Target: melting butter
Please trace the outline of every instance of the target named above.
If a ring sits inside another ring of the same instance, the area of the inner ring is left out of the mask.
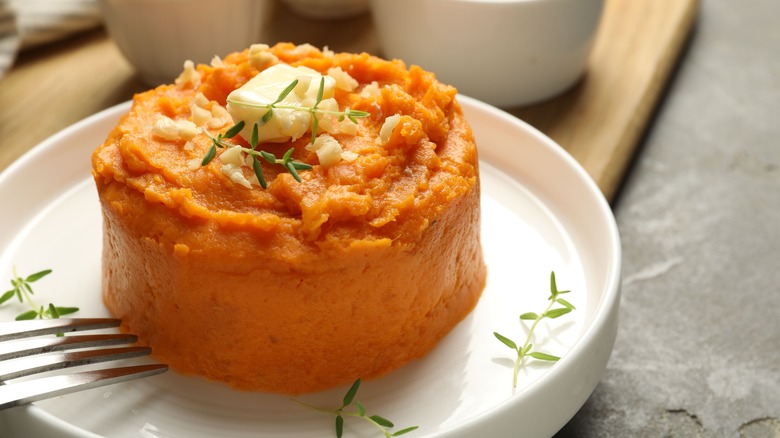
[[[324,76],[312,69],[302,66],[294,67],[287,64],[280,63],[263,70],[241,87],[229,93],[227,109],[236,124],[241,120],[245,122],[245,126],[240,135],[249,142],[254,124],[259,122],[258,135],[258,142],[281,142],[294,141],[303,136],[311,127],[312,115],[306,111],[279,107],[291,106],[305,108],[310,108],[316,104],[320,83],[324,77],[323,101],[333,98],[337,81],[329,76]],[[274,103],[285,89],[297,78],[298,84],[282,101],[277,103],[269,122],[263,124],[262,119],[268,110],[266,106]]]

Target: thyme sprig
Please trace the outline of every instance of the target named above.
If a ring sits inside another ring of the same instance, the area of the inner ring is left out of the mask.
[[[558,290],[555,277],[555,273],[551,271],[550,280],[550,292],[549,303],[546,309],[540,313],[530,312],[524,313],[518,318],[522,321],[533,321],[526,338],[522,345],[519,345],[511,339],[494,331],[494,336],[502,343],[516,352],[517,354],[514,364],[513,373],[513,388],[517,387],[518,374],[520,367],[525,361],[527,357],[539,360],[553,362],[558,361],[560,357],[539,351],[533,349],[532,339],[536,328],[540,321],[546,318],[554,319],[569,313],[576,308],[571,303],[559,296],[571,292],[567,290],[562,291]],[[558,303],[561,307],[553,308]]]
[[[274,109],[282,109],[307,112],[311,115],[311,129],[312,133],[310,143],[314,143],[317,135],[319,124],[318,114],[325,114],[335,116],[339,122],[348,119],[357,125],[359,118],[369,117],[370,113],[363,111],[347,108],[343,111],[337,111],[320,109],[319,106],[323,100],[325,78],[321,76],[314,106],[279,105],[293,90],[299,83],[298,79],[293,80],[280,94],[274,102],[267,104],[260,104],[243,102],[232,99],[227,100],[232,105],[236,105],[254,108],[259,108],[267,110],[260,119],[260,126],[267,124],[272,118],[275,113]]]
[[[295,148],[290,148],[281,159],[276,157],[273,153],[263,150],[257,150],[258,142],[258,135],[259,123],[254,123],[250,142],[250,148],[243,148],[243,152],[249,154],[252,158],[252,169],[261,187],[265,189],[267,186],[262,168],[258,157],[262,158],[271,164],[277,165],[281,165],[293,176],[296,181],[301,182],[302,180],[297,170],[311,170],[312,166],[308,164],[292,159],[292,154]],[[239,121],[224,133],[220,133],[215,137],[209,136],[213,143],[201,162],[201,167],[209,164],[216,156],[217,148],[229,148],[236,145],[224,141],[225,139],[234,138],[245,126],[245,121]]]
[[[273,153],[263,150],[257,150],[259,129],[270,121],[274,115],[276,109],[283,109],[307,112],[311,114],[311,144],[315,142],[319,126],[318,114],[326,114],[336,116],[340,122],[347,118],[354,123],[358,123],[358,118],[369,117],[370,113],[348,108],[343,111],[322,110],[319,106],[323,100],[325,78],[321,77],[315,102],[312,107],[281,104],[299,83],[298,79],[293,80],[277,97],[274,102],[267,104],[255,104],[228,99],[229,104],[258,108],[262,108],[267,110],[258,121],[254,123],[251,137],[249,141],[251,148],[244,148],[244,152],[252,156],[252,169],[261,187],[265,189],[267,185],[259,158],[262,158],[272,165],[281,165],[299,182],[303,181],[297,171],[302,170],[312,170],[311,165],[292,159],[293,148],[288,149],[282,158],[277,158]],[[236,146],[224,140],[233,138],[243,130],[246,125],[242,119],[225,132],[214,136],[207,134],[213,143],[201,161],[201,166],[207,166],[215,157],[219,148],[227,148]]]
[[[352,385],[346,393],[343,398],[341,406],[336,409],[319,408],[300,401],[293,399],[293,401],[307,408],[328,414],[335,415],[335,429],[337,438],[341,438],[343,434],[344,420],[345,416],[361,418],[381,431],[386,438],[400,436],[416,430],[419,426],[412,426],[393,432],[388,429],[395,427],[393,422],[379,415],[367,415],[365,407],[358,401],[354,399],[361,383],[361,379],[357,379]],[[354,403],[355,411],[350,411],[344,410]]]
[[[16,295],[20,303],[26,302],[32,309],[18,315],[15,319],[20,320],[42,319],[47,318],[52,319],[56,319],[62,316],[77,312],[79,309],[76,307],[66,307],[56,306],[50,303],[46,307],[37,305],[32,298],[34,294],[31,284],[50,274],[52,270],[48,269],[34,273],[26,277],[22,277],[18,275],[15,266],[12,271],[13,277],[11,280],[12,289],[5,292],[0,297],[0,305],[8,301]]]

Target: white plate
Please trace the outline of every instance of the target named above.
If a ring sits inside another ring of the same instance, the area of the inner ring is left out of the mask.
[[[382,379],[364,382],[357,397],[370,412],[388,417],[400,427],[419,425],[409,437],[517,436],[551,436],[574,415],[595,388],[611,352],[616,332],[620,273],[620,244],[614,216],[597,187],[578,164],[549,138],[508,114],[462,95],[459,99],[475,131],[481,157],[483,242],[488,269],[488,283],[478,307],[428,356]],[[0,280],[6,285],[14,265],[23,275],[51,267],[55,273],[35,284],[39,304],[55,301],[58,305],[81,306],[80,316],[108,316],[100,298],[101,214],[90,174],[90,154],[129,106],[128,102],[89,118],[53,136],[9,167],[0,177]],[[169,373],[157,377],[73,394],[4,412],[0,417],[0,436],[10,436],[209,437],[333,437],[333,417],[304,409],[284,396],[233,391],[219,384]],[[519,340],[527,333],[517,318],[522,312],[543,310],[548,298],[550,271],[555,271],[559,288],[573,290],[567,297],[578,310],[540,325],[536,337],[537,348],[563,357],[555,364],[531,362],[522,369],[518,389],[512,391],[512,352],[493,337],[494,330]],[[298,397],[311,404],[337,407],[346,388]],[[346,419],[345,437],[377,436],[376,431],[357,419]],[[0,309],[0,319],[9,320],[25,308],[14,302]]]

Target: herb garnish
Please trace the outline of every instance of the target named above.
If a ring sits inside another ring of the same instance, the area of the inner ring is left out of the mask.
[[[532,351],[533,345],[531,342],[535,329],[541,320],[545,318],[555,319],[570,312],[576,308],[573,305],[559,296],[562,294],[569,293],[569,290],[559,291],[556,284],[555,273],[551,271],[550,280],[550,290],[551,294],[548,299],[550,302],[546,309],[541,313],[528,312],[520,315],[519,319],[533,321],[526,338],[525,342],[520,346],[510,339],[494,331],[494,336],[505,345],[518,353],[514,363],[513,376],[513,388],[517,387],[518,374],[520,366],[524,361],[527,356],[538,360],[549,361],[553,362],[558,361],[560,357],[538,351]],[[556,303],[563,307],[553,308]]]
[[[275,101],[269,104],[259,104],[249,103],[233,100],[228,100],[229,104],[249,107],[267,109],[260,121],[262,126],[269,122],[274,114],[274,109],[283,109],[307,112],[311,114],[311,128],[312,134],[310,142],[313,144],[317,135],[319,123],[317,114],[326,114],[337,116],[340,122],[347,118],[354,123],[358,123],[358,118],[370,117],[370,113],[363,111],[351,109],[347,107],[345,111],[336,111],[320,109],[319,106],[323,99],[325,78],[321,77],[314,106],[279,105],[297,85],[299,81],[298,79],[293,80],[280,94]]]
[[[21,303],[27,302],[32,309],[18,315],[15,319],[17,320],[45,319],[43,318],[55,319],[75,312],[79,310],[77,307],[63,307],[55,306],[51,303],[46,307],[36,305],[32,299],[33,291],[31,284],[50,274],[53,271],[49,269],[35,273],[23,278],[18,275],[14,266],[13,271],[13,278],[11,279],[12,289],[5,292],[0,298],[0,304],[4,303],[16,295]]]
[[[285,109],[309,112],[311,116],[311,144],[315,142],[319,124],[318,114],[328,114],[338,116],[338,121],[342,121],[347,118],[354,123],[358,123],[357,119],[370,116],[368,112],[353,110],[348,108],[344,111],[321,110],[319,106],[323,99],[324,89],[324,77],[321,78],[315,103],[312,107],[288,105],[279,105],[294,89],[300,81],[297,79],[293,80],[279,95],[274,102],[267,104],[255,104],[237,101],[229,100],[232,105],[237,105],[267,109],[261,119],[254,123],[251,137],[249,141],[251,148],[244,148],[243,152],[252,156],[252,169],[261,187],[265,189],[267,185],[259,159],[261,157],[272,165],[281,165],[293,176],[296,181],[302,182],[297,170],[311,170],[313,166],[299,161],[293,160],[291,156],[295,148],[290,148],[281,158],[277,158],[273,153],[263,150],[257,150],[259,129],[270,121],[274,114],[274,109]],[[242,119],[225,132],[213,137],[209,134],[212,144],[201,162],[201,166],[206,166],[215,158],[218,148],[227,148],[236,146],[225,141],[238,135],[245,128],[245,123]]]
[[[258,156],[261,157],[271,164],[280,164],[289,172],[290,172],[296,181],[301,182],[301,178],[297,171],[300,170],[311,170],[313,166],[299,161],[293,160],[291,156],[295,148],[290,148],[281,159],[277,158],[273,153],[263,150],[257,151],[258,141],[258,134],[259,124],[255,122],[250,142],[251,148],[243,148],[243,152],[252,156],[252,167],[255,174],[261,187],[265,189],[267,186]],[[209,136],[212,141],[212,145],[201,162],[201,167],[210,163],[216,155],[217,148],[229,148],[236,145],[225,142],[224,139],[235,137],[245,126],[245,121],[239,121],[223,134],[221,133],[216,137]]]
[[[365,408],[359,401],[353,401],[361,383],[361,379],[357,379],[344,396],[340,407],[334,410],[330,409],[316,407],[294,399],[295,402],[303,406],[316,411],[334,415],[336,416],[335,423],[336,437],[341,438],[343,434],[344,420],[344,416],[358,417],[368,422],[380,430],[385,437],[395,437],[403,435],[416,430],[418,426],[408,427],[391,433],[388,429],[394,427],[394,423],[387,419],[379,415],[375,415],[367,416]],[[345,411],[346,408],[354,402],[355,411]]]

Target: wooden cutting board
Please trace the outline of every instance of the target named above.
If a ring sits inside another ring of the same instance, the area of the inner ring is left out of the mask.
[[[699,0],[606,0],[604,13],[589,62],[588,70],[582,81],[563,95],[538,105],[508,111],[530,123],[554,139],[580,162],[593,178],[610,201],[615,195],[679,56],[696,15]],[[38,143],[60,130],[94,113],[131,98],[133,94],[146,88],[103,31],[98,29],[61,42],[22,53],[14,67],[0,83],[0,170]],[[296,16],[277,4],[266,41],[308,42],[316,46],[327,46],[336,51],[364,51],[381,55],[379,44],[369,14],[337,22],[309,20]]]
[[[682,52],[694,22],[699,0],[606,0],[604,13],[589,61],[587,73],[581,82],[570,91],[554,99],[535,106],[509,111],[548,135],[576,158],[594,179],[609,201],[613,200],[636,149]]]

